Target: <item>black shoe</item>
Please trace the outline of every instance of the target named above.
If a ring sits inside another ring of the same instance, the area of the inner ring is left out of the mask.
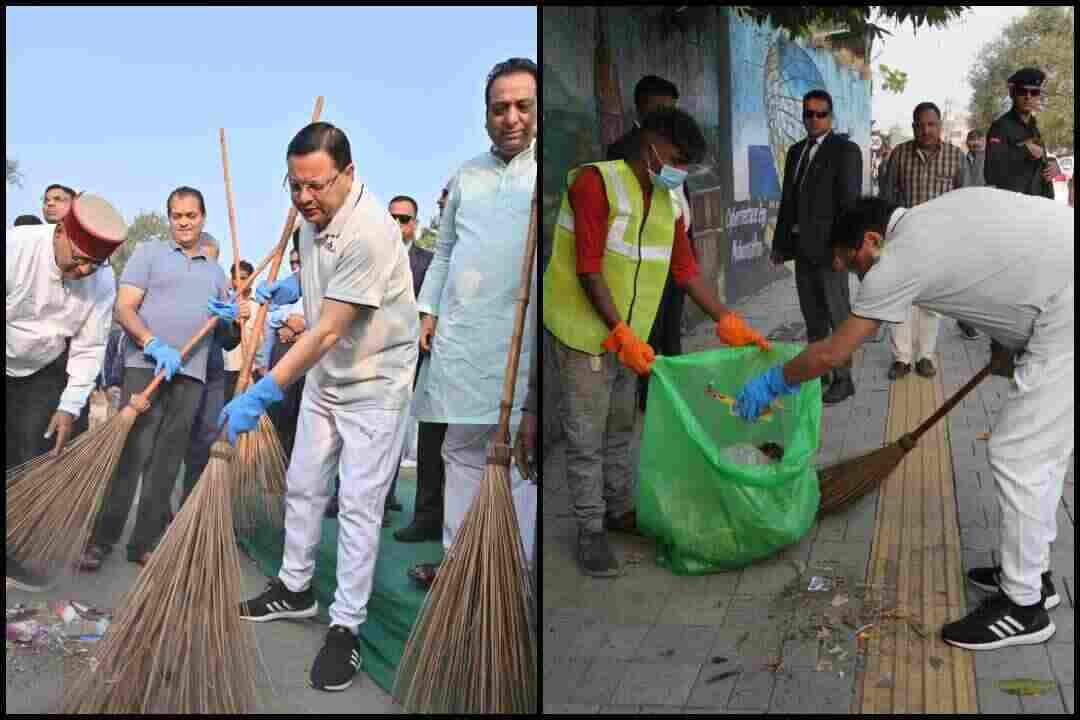
[[[403,507],[399,500],[395,497],[389,497],[386,502],[385,506],[387,510],[394,511],[401,511]]]
[[[981,333],[974,328],[962,322],[957,321],[957,324],[964,338],[968,340],[975,340],[981,337]]]
[[[828,372],[820,378],[822,395],[824,396],[827,391],[829,387],[835,379],[832,372]]]
[[[406,543],[433,541],[438,541],[442,539],[442,527],[429,527],[417,525],[415,521],[407,527],[398,530],[393,533],[394,539],[400,542],[408,542]]]
[[[318,604],[311,587],[300,593],[294,593],[288,590],[280,579],[276,578],[269,581],[266,591],[256,598],[241,603],[240,607],[241,619],[258,622],[295,618],[311,618],[318,614]]]
[[[21,565],[18,561],[10,556],[6,556],[6,580],[11,587],[28,592],[44,592],[52,586],[53,582]]]
[[[325,643],[315,660],[311,670],[310,683],[313,688],[326,691],[341,691],[351,686],[354,677],[360,668],[361,662],[356,636],[344,626],[332,625],[327,634]]]
[[[895,361],[888,372],[888,378],[891,380],[896,380],[904,377],[910,373],[911,369],[911,364]]]
[[[916,371],[921,377],[930,378],[936,375],[937,371],[929,357],[918,360],[915,366]]]
[[[835,404],[841,402],[855,394],[855,388],[853,382],[850,378],[836,380],[830,385],[827,391],[823,394],[822,401],[825,404]]]
[[[620,573],[619,568],[605,533],[601,532],[596,533],[583,531],[579,535],[579,562],[584,573],[593,577],[617,577]]]
[[[984,567],[974,568],[967,573],[967,579],[974,585],[985,592],[1000,592],[1000,582],[1002,567],[998,565],[993,567]],[[1051,578],[1051,570],[1042,574],[1042,596],[1045,609],[1050,610],[1061,604],[1061,598],[1057,593]]]
[[[942,626],[942,639],[948,644],[970,650],[991,650],[1017,645],[1041,644],[1053,636],[1057,628],[1040,602],[1030,607],[1022,607],[1015,604],[1001,592],[987,598],[964,619]]]
[[[324,512],[324,516],[327,518],[336,518],[339,513],[339,502],[338,497],[336,494],[328,503]]]

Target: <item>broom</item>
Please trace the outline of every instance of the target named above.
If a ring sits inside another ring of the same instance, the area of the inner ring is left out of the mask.
[[[536,633],[532,615],[534,591],[520,535],[510,485],[509,424],[536,247],[537,200],[534,190],[527,245],[523,263],[512,341],[505,375],[497,435],[488,450],[483,482],[440,569],[406,645],[395,682],[394,696],[407,713],[534,713],[538,711]]]
[[[280,530],[284,521],[284,499],[287,459],[275,428],[267,415],[263,413],[254,432],[241,434],[237,441],[237,462],[233,465],[234,479],[236,528],[245,533],[257,526],[261,518],[268,519],[275,530]],[[231,185],[224,127],[219,132],[229,224],[234,256],[234,268],[238,268],[240,258],[234,205]],[[236,385],[234,396],[244,392],[250,383],[251,365],[261,337],[263,315],[259,315],[253,337],[247,336],[245,344],[246,324],[241,324],[244,362]],[[295,218],[295,210],[289,215],[283,235],[290,236]],[[279,264],[271,267],[270,282],[276,280]],[[322,108],[317,108],[312,122],[317,121]]]
[[[47,576],[75,567],[88,539],[102,504],[105,492],[114,474],[127,438],[139,414],[149,408],[150,397],[165,378],[162,370],[142,392],[132,396],[127,404],[107,422],[81,434],[56,452],[50,451],[6,471],[6,551],[8,557]],[[217,318],[212,316],[180,351],[182,359],[216,326]],[[285,245],[281,244],[259,266],[246,285],[250,285],[275,256],[279,256]]]
[[[969,393],[977,385],[992,372],[989,365],[978,373],[952,396],[929,418],[916,429],[882,448],[818,469],[821,497],[818,515],[822,516],[842,509],[878,487],[896,468],[908,453],[916,446],[919,439]]]
[[[241,572],[233,525],[235,490],[233,470],[239,455],[224,439],[225,429],[211,448],[211,457],[191,496],[182,508],[119,609],[114,622],[90,664],[65,695],[60,712],[93,714],[166,712],[173,714],[251,714],[257,709],[256,666],[257,642],[251,625],[242,621],[239,614]],[[298,214],[291,208],[270,270],[270,281],[274,280]],[[318,97],[312,123],[318,120],[324,98]],[[249,352],[245,365],[249,372],[253,355]],[[257,320],[265,321],[264,305]]]

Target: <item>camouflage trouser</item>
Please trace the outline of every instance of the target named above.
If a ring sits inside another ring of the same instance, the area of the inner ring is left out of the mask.
[[[545,330],[545,356],[556,366],[560,395],[558,408],[567,442],[566,451],[567,482],[573,498],[575,515],[580,528],[596,532],[602,530],[604,517],[618,517],[633,509],[631,460],[630,453],[636,415],[636,378],[632,371],[622,366],[613,353],[594,356],[571,349]]]

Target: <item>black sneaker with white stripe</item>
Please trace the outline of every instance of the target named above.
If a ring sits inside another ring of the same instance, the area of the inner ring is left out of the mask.
[[[361,662],[356,636],[348,629],[342,626],[333,625],[328,632],[324,646],[316,658],[311,671],[310,681],[313,688],[326,691],[341,691],[351,686],[354,677],[360,668]]]
[[[975,586],[987,592],[998,592],[1000,588],[1000,583],[1002,571],[1002,567],[999,565],[991,567],[984,567],[974,568],[967,573],[968,580]],[[1061,599],[1056,590],[1051,577],[1051,570],[1042,574],[1042,595],[1045,609],[1050,610],[1060,605]]]
[[[942,639],[948,644],[968,650],[992,650],[1017,645],[1039,644],[1045,642],[1055,634],[1056,628],[1045,608],[1039,603],[1026,607],[1016,605],[1002,592],[985,599],[978,607],[962,620],[947,624],[942,629]]]
[[[318,605],[311,587],[300,593],[294,593],[288,590],[280,579],[274,578],[269,582],[265,591],[256,598],[241,603],[240,607],[241,619],[258,622],[295,618],[311,618],[318,614]]]

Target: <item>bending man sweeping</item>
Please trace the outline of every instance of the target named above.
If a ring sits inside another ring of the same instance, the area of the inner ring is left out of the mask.
[[[292,202],[304,217],[299,240],[301,271],[272,285],[259,286],[255,300],[278,306],[294,303],[302,297],[307,330],[268,374],[225,406],[219,423],[227,424],[229,441],[235,443],[237,434],[252,431],[268,406],[283,399],[282,390],[307,373],[287,482],[284,559],[279,577],[272,580],[264,593],[240,606],[241,617],[254,622],[316,616],[318,607],[311,585],[324,511],[332,495],[334,475],[340,473],[337,590],[329,611],[332,626],[311,670],[311,686],[328,692],[349,687],[361,663],[356,639],[372,589],[385,499],[400,457],[404,431],[398,417],[409,405],[418,350],[419,323],[408,258],[397,224],[367,186],[356,177],[347,135],[329,122],[309,124],[295,136],[287,148],[288,181]]]
[[[834,268],[857,274],[862,283],[850,315],[830,338],[812,344],[794,359],[750,381],[739,394],[735,408],[742,417],[752,420],[775,397],[795,392],[798,385],[843,364],[882,322],[902,322],[913,303],[965,323],[991,336],[994,373],[1011,379],[1010,391],[991,434],[988,452],[1002,514],[1001,567],[970,569],[968,579],[981,588],[996,592],[965,618],[942,627],[943,641],[965,649],[982,650],[1045,642],[1056,632],[1047,610],[1061,603],[1050,579],[1050,546],[1057,534],[1055,511],[1061,500],[1067,467],[1074,445],[1073,312],[1074,214],[1069,208],[1038,198],[991,188],[962,188],[912,209],[898,208],[879,198],[865,198],[839,219],[833,230]]]

